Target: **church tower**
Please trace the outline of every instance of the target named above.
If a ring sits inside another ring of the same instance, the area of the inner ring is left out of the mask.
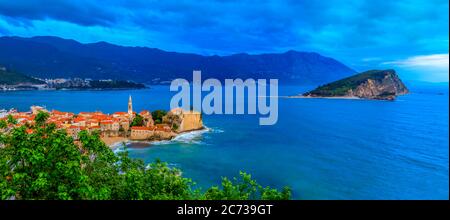
[[[132,99],[130,94],[128,102],[128,114],[131,118],[133,114],[132,103]]]

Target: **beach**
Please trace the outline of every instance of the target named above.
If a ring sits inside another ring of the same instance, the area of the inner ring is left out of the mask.
[[[182,132],[177,134],[174,138],[166,140],[130,140],[129,138],[125,137],[102,137],[101,139],[105,144],[109,146],[110,149],[114,150],[121,147],[122,147],[123,142],[126,145],[130,143],[137,143],[146,144],[159,143],[162,141],[179,140],[183,141],[186,139],[190,139],[192,135],[196,136],[197,135],[208,131],[210,130],[206,127],[202,127],[204,128],[188,131]]]
[[[102,137],[101,140],[112,149],[113,149],[117,146],[124,142],[126,142],[125,143],[129,141],[129,139],[125,137]]]

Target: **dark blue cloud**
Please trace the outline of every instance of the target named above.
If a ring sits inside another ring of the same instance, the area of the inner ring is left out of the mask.
[[[47,0],[0,0],[0,34],[32,36],[33,35],[56,35],[86,42],[93,41],[107,41],[118,44],[156,47],[167,50],[213,54],[279,52],[291,49],[313,51],[334,57],[357,69],[373,68],[384,62],[420,55],[448,53],[448,0],[409,0],[387,1],[338,0],[318,1],[259,1],[251,0],[243,1],[231,0],[209,1],[200,0],[156,1],[141,0],[129,1],[114,0],[108,1],[70,0],[53,1]]]
[[[93,4],[93,1],[65,1],[43,0],[11,1],[0,0],[0,14],[21,20],[36,20],[53,19],[67,21],[86,26],[93,25],[107,25],[115,23],[115,13],[108,10],[107,8],[100,4]]]

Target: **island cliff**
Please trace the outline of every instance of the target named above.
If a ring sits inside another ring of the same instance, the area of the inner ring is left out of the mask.
[[[395,70],[371,70],[356,75],[333,82],[319,87],[309,92],[303,94],[303,97],[326,97],[359,98],[370,99],[393,100],[399,95],[407,94],[409,92],[396,73]]]

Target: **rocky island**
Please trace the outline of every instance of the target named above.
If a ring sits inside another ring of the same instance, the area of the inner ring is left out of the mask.
[[[390,70],[372,70],[361,73],[318,87],[311,91],[295,97],[324,98],[356,98],[369,99],[390,100],[394,100],[399,95],[407,94],[409,92],[394,70],[388,69]]]

